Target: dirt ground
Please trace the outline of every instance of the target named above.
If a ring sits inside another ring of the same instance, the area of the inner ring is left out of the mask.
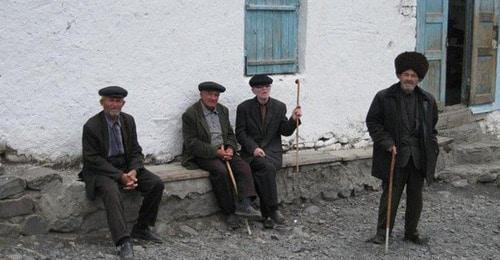
[[[164,243],[160,245],[134,241],[134,248],[137,259],[384,259],[500,259],[500,187],[492,184],[486,185],[472,185],[461,188],[455,188],[448,184],[437,184],[425,188],[424,196],[424,209],[419,227],[421,233],[429,237],[430,241],[428,246],[420,246],[403,241],[404,196],[399,209],[388,256],[384,255],[384,245],[374,245],[364,241],[375,233],[378,202],[381,192],[366,191],[353,197],[331,201],[315,200],[283,205],[282,210],[287,219],[287,225],[271,230],[264,230],[260,222],[250,222],[253,233],[250,237],[244,228],[233,231],[228,230],[218,215],[166,224],[160,224],[155,228],[164,238]],[[107,231],[87,235],[63,234],[51,233],[47,235],[14,238],[0,238],[0,256],[4,259],[117,259],[116,250],[111,241]]]

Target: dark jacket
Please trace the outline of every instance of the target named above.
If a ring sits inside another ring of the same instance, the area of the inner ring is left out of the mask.
[[[396,145],[396,149],[401,146],[400,135],[402,127],[400,94],[400,83],[396,83],[389,88],[379,91],[373,100],[366,118],[366,123],[371,137],[374,143],[373,148],[373,154],[372,175],[385,181],[389,173],[391,156],[389,150],[392,145]],[[438,119],[437,105],[435,100],[432,95],[417,86],[414,91],[417,96],[417,110],[419,122],[418,134],[419,138],[419,146],[421,154],[421,162],[422,170],[426,177],[428,184],[433,181],[437,157],[439,150],[437,142],[437,131],[435,127]]]
[[[82,143],[83,157],[83,168],[79,175],[86,185],[86,192],[89,199],[95,199],[95,175],[101,175],[106,176],[118,181],[123,171],[115,167],[107,160],[108,156],[109,143],[108,128],[104,112],[100,112],[88,120],[83,127]],[[125,154],[128,168],[127,170],[140,169],[144,168],[143,163],[143,158],[142,149],[138,143],[137,138],[135,121],[132,116],[122,112],[120,116],[121,129]]]
[[[238,142],[242,145],[241,155],[244,160],[249,161],[253,158],[253,153],[256,148],[260,147],[266,154],[277,162],[280,168],[282,164],[282,147],[281,136],[291,136],[296,128],[296,122],[291,116],[288,120],[286,117],[286,105],[278,100],[270,98],[267,105],[267,113],[264,124],[262,124],[260,108],[256,97],[245,101],[237,106],[236,129],[236,134]]]
[[[183,113],[182,118],[183,148],[183,154],[182,165],[189,169],[194,169],[199,167],[192,161],[196,157],[208,159],[213,158],[217,158],[216,153],[219,148],[209,142],[211,141],[209,128],[203,114],[201,100],[191,106]],[[216,109],[219,114],[219,119],[221,127],[223,142],[226,147],[229,146],[236,150],[236,140],[233,129],[231,127],[229,119],[229,113],[227,108],[221,104],[217,104]],[[235,155],[237,157],[236,152]]]

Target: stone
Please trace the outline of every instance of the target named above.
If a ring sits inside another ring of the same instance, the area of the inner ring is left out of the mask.
[[[14,176],[1,176],[0,179],[0,199],[2,199],[21,193],[25,190],[26,184],[27,183],[23,180]]]
[[[23,256],[19,254],[9,254],[11,255],[6,255],[6,259],[9,260],[22,260],[23,258]]]
[[[192,236],[197,236],[198,234],[198,232],[192,228],[186,225],[182,225],[179,227],[180,231],[181,231]]]
[[[347,198],[351,196],[352,192],[350,189],[345,189],[341,190],[339,193],[338,191],[338,196],[341,198]]]
[[[318,206],[312,205],[308,207],[304,210],[305,213],[310,215],[314,215],[320,212],[320,208]]]
[[[8,162],[17,163],[27,163],[31,161],[31,159],[24,155],[19,155],[11,153],[7,153],[5,156],[5,158]]]
[[[338,196],[338,192],[337,191],[333,191],[329,190],[330,191],[323,191],[321,194],[323,200],[328,201],[333,201],[339,198]]]
[[[483,183],[490,183],[495,181],[497,177],[497,175],[493,174],[484,174],[480,176],[479,175],[478,182]]]
[[[0,141],[0,155],[3,155],[7,150],[7,145],[5,141]]]
[[[38,215],[31,215],[26,218],[24,224],[22,231],[22,234],[27,235],[45,234],[48,233],[49,229],[47,221],[42,217]]]
[[[339,143],[343,145],[348,144],[349,141],[347,137],[342,137],[339,139]]]
[[[300,237],[309,238],[310,236],[309,234],[303,231],[303,226],[297,226],[293,228],[292,233],[296,236]]]
[[[57,171],[44,167],[30,167],[18,175],[25,180],[26,180],[27,186],[30,189],[39,191],[53,182],[57,182],[62,183],[62,178]]]
[[[0,164],[0,176],[5,174],[5,168],[3,164],[1,162]]]
[[[145,252],[145,250],[143,246],[139,245],[134,245],[133,247],[134,253],[139,254],[144,254]]]
[[[34,202],[29,198],[25,196],[17,199],[4,200],[0,201],[0,218],[8,218],[17,216],[26,215],[33,213],[34,209]]]
[[[443,198],[447,199],[451,196],[451,192],[447,191],[438,191],[437,193],[443,197]]]
[[[329,146],[335,144],[337,142],[336,138],[331,137],[333,138],[329,139],[324,142],[324,146]]]
[[[353,147],[357,149],[362,148],[368,147],[370,144],[370,142],[366,140],[362,140],[358,142],[353,145]]]
[[[451,183],[452,186],[456,188],[463,188],[468,186],[469,184],[466,179],[461,179],[456,181],[455,181]]]
[[[20,231],[20,226],[15,224],[5,223],[0,223],[0,235],[3,236],[8,236],[13,237],[19,235]]]

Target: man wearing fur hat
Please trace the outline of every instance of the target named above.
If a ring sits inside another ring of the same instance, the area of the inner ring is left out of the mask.
[[[264,219],[264,228],[273,228],[275,224],[284,224],[284,218],[278,209],[278,200],[276,182],[276,171],[282,167],[282,148],[281,135],[288,136],[292,135],[296,128],[297,121],[299,121],[302,114],[300,107],[295,108],[290,118],[286,118],[286,105],[280,101],[270,97],[272,79],[266,75],[254,75],[249,82],[252,91],[256,96],[243,102],[237,107],[236,128],[236,136],[242,147],[241,155],[251,166],[256,187],[260,200],[260,205],[261,213]]]
[[[423,80],[428,69],[428,62],[424,55],[416,52],[404,52],[395,59],[396,74],[399,82],[377,93],[369,109],[366,119],[368,130],[374,143],[373,152],[372,175],[382,180],[383,193],[380,200],[376,235],[368,241],[378,244],[384,244],[386,224],[388,189],[388,180],[392,152],[396,154],[395,170],[394,170],[390,228],[391,233],[394,224],[396,213],[403,190],[406,185],[407,202],[405,216],[405,230],[404,239],[417,244],[424,244],[428,241],[418,234],[417,228],[422,208],[422,190],[425,179],[430,184],[433,180],[438,150],[436,125],[438,118],[437,105],[433,96],[419,87],[418,83]]]

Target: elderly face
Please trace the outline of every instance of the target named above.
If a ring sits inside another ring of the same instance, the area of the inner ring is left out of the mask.
[[[211,91],[205,90],[204,90],[200,92],[200,96],[203,104],[208,108],[210,109],[214,109],[216,106],[217,105],[220,93],[219,91],[209,90]]]
[[[124,98],[118,97],[102,97],[100,101],[101,104],[103,108],[104,112],[113,117],[117,117],[121,111],[122,107],[124,106],[125,102]]]
[[[402,90],[406,93],[412,93],[419,82],[419,78],[416,72],[410,69],[405,71],[398,75],[397,75],[401,83],[401,86]]]
[[[265,85],[257,85],[252,87],[252,91],[257,97],[259,101],[267,101],[270,96],[271,89],[271,85],[269,84]]]

